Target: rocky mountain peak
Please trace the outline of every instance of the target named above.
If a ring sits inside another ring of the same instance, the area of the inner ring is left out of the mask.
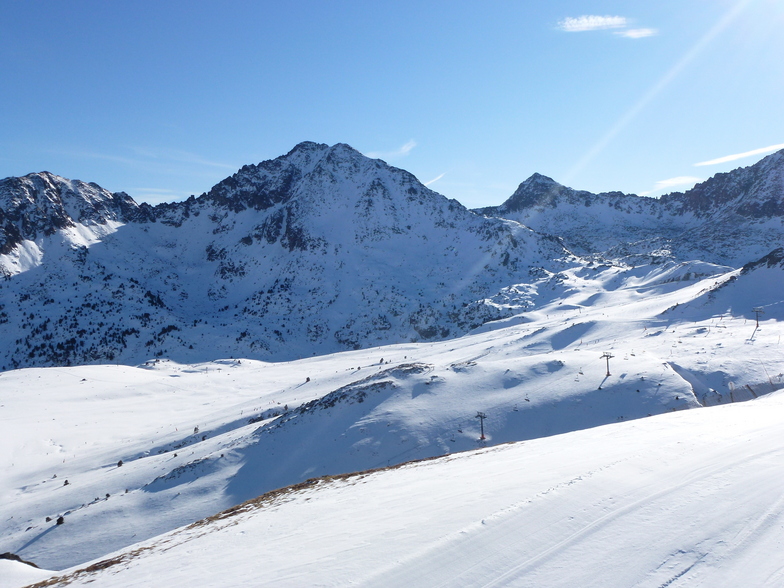
[[[340,143],[333,146],[307,141],[298,144],[285,155],[259,163],[244,166],[236,173],[217,184],[208,192],[202,195],[202,199],[238,212],[246,209],[265,210],[282,203],[288,202],[295,194],[301,182],[308,176],[337,177],[355,172],[362,166],[372,161],[348,145]]]
[[[743,217],[759,219],[784,216],[784,149],[765,157],[754,165],[718,174],[699,184],[684,193],[676,192],[663,196],[660,200],[663,205],[672,207],[683,213],[691,212],[699,216],[711,215],[723,209]]]
[[[140,214],[139,207],[132,198],[123,192],[111,193],[96,184],[67,179],[45,171],[38,173],[32,173],[22,177],[11,177],[0,180],[0,254],[8,253],[23,240],[34,240],[42,236],[51,236],[58,230],[79,224],[86,225],[104,225],[110,221],[122,223],[134,219]]]
[[[320,217],[328,209],[342,209],[345,216],[350,209],[367,205],[369,201],[391,203],[390,196],[395,194],[399,204],[415,195],[419,200],[446,201],[444,197],[429,190],[408,172],[388,165],[381,160],[369,158],[347,144],[339,143],[331,146],[313,142],[301,142],[285,155],[257,164],[243,166],[239,171],[214,186],[210,191],[191,201],[172,205],[161,205],[155,209],[160,219],[169,224],[180,225],[192,206],[212,205],[235,212],[247,210],[268,211],[282,207],[288,209],[284,214],[290,218],[311,212]],[[452,205],[465,210],[461,205],[451,200]]]
[[[399,341],[444,339],[532,306],[533,289],[509,289],[510,284],[545,280],[576,261],[558,240],[541,236],[513,222],[480,216],[424,186],[410,173],[363,155],[346,144],[301,143],[284,156],[244,167],[200,197],[154,207],[150,223],[126,223],[106,239],[99,236],[76,247],[59,247],[59,242],[23,243],[16,258],[31,250],[30,262],[8,268],[13,283],[0,291],[0,304],[14,309],[9,333],[26,334],[18,348],[0,349],[0,367],[43,363],[60,364],[121,358],[135,362],[147,357],[167,355],[179,359],[239,354],[249,357],[281,359]],[[89,305],[89,312],[68,302],[74,296]],[[80,341],[70,339],[75,323],[83,331]],[[46,303],[46,314],[39,319],[38,307]],[[35,297],[19,294],[35,286]],[[115,196],[96,192],[95,199]]]
[[[499,211],[508,212],[516,211],[537,206],[555,206],[558,196],[566,192],[573,192],[575,191],[562,185],[555,181],[551,178],[538,173],[535,173],[523,182],[522,182],[512,196],[499,207]]]
[[[697,258],[714,263],[739,265],[770,250],[770,243],[780,241],[784,225],[784,149],[767,157],[751,166],[716,175],[685,192],[673,192],[658,199],[614,192],[595,194],[566,187],[541,174],[535,174],[522,183],[511,197],[500,206],[486,208],[476,211],[487,216],[499,216],[517,221],[539,231],[559,235],[570,249],[583,255],[598,255],[610,259],[623,259],[635,264],[649,259],[672,256],[682,260]]]
[[[560,184],[551,178],[542,174],[536,172],[519,185],[518,191],[520,188],[533,189],[541,188],[548,189],[554,186],[561,186]]]

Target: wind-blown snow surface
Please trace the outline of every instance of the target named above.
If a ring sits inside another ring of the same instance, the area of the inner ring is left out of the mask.
[[[66,571],[63,580],[73,586],[149,586],[151,581],[165,586],[511,586],[656,587],[779,586],[784,582],[784,564],[778,555],[784,538],[784,493],[781,488],[784,458],[784,397],[779,393],[753,402],[671,414],[451,456],[384,471],[318,482],[250,503],[234,511],[132,547],[85,571]]]
[[[784,349],[781,345],[782,296],[781,259],[774,251],[764,262],[739,270],[702,263],[672,264],[633,269],[608,266],[565,271],[548,285],[557,301],[516,317],[483,326],[471,335],[443,342],[395,345],[281,363],[235,360],[189,365],[154,360],[138,367],[100,366],[21,369],[0,374],[0,425],[5,433],[0,443],[2,551],[11,551],[52,570],[73,566],[190,523],[268,491],[314,477],[380,467],[514,441],[526,440],[691,408],[702,414],[717,414],[702,408],[760,397],[784,386]],[[477,410],[486,413],[486,441],[480,444]],[[756,329],[751,307],[764,307],[760,329]],[[611,351],[609,377],[601,355]],[[452,504],[461,497],[447,492],[443,501]],[[66,524],[54,525],[61,514]]]
[[[19,586],[25,586],[40,581],[44,580],[52,576],[52,571],[39,569],[28,564],[10,560],[0,559],[0,588],[15,588]]]

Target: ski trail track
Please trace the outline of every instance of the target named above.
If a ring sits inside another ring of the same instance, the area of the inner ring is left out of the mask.
[[[93,570],[67,571],[63,579],[74,585],[147,586],[151,577],[169,578],[167,586],[187,586],[196,578],[203,587],[225,586],[224,569],[233,569],[234,585],[273,586],[428,586],[651,588],[781,586],[784,568],[776,554],[784,542],[784,492],[781,486],[784,470],[784,395],[776,393],[757,401],[672,414],[507,445],[308,484],[118,552]]]
[[[647,550],[646,564],[610,569],[602,568],[602,556],[598,553],[592,582],[583,586],[635,586],[641,588],[655,588],[667,586],[738,586],[748,581],[749,571],[742,569],[722,570],[716,560],[737,557],[729,552],[741,552],[783,519],[784,493],[772,484],[765,484],[771,468],[777,469],[784,458],[784,449],[778,447],[749,455],[747,448],[728,453],[717,447],[707,463],[694,470],[691,458],[674,464],[666,478],[652,478],[639,485],[635,480],[645,472],[636,472],[625,486],[619,482],[627,472],[613,473],[626,463],[636,470],[644,459],[643,455],[630,456],[588,471],[489,515],[364,579],[359,586],[430,586],[444,588],[450,586],[515,587],[571,586],[573,581],[585,580],[587,573],[582,569],[573,579],[562,563],[570,560],[568,552],[589,550],[592,544],[606,545],[614,527],[627,528],[640,525],[633,557],[638,559]],[[681,530],[677,524],[679,510],[694,511],[697,499],[724,501],[729,498],[756,501],[773,500],[762,516],[750,517],[741,506],[717,533],[700,530],[699,526]],[[669,510],[672,529],[659,529],[646,538],[645,524],[654,514]],[[662,554],[656,547],[671,545],[671,540],[655,536],[663,530],[668,533],[683,533],[684,547],[673,554]],[[755,496],[734,496],[737,483],[747,481],[749,476],[759,477],[761,485]],[[583,486],[577,493],[591,498],[576,507],[571,487]],[[549,501],[550,505],[527,509],[534,501]],[[777,568],[768,577],[781,577],[783,568]],[[709,572],[709,578],[699,577],[702,572]],[[623,557],[613,557],[614,562],[623,561]],[[702,566],[707,561],[718,567]],[[738,583],[727,581],[736,575]],[[675,442],[667,450],[675,450]]]

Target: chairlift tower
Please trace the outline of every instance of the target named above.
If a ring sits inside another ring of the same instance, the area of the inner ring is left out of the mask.
[[[482,412],[477,412],[477,414],[475,418],[479,418],[480,420],[480,429],[481,431],[480,440],[485,440],[485,438],[483,426],[484,419],[487,418],[486,414]]]
[[[600,357],[606,359],[607,365],[606,377],[612,376],[611,375],[609,368],[609,359],[615,357],[609,352],[604,352],[602,356]]]
[[[764,314],[764,309],[761,307],[755,307],[751,310],[755,313],[756,319],[756,328],[759,328],[759,319],[761,314]]]

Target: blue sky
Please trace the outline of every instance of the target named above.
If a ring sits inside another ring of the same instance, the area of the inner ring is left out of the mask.
[[[697,180],[755,162],[775,146],[784,147],[784,2],[773,0],[547,1],[404,1],[175,2],[19,1],[0,2],[0,178],[43,170],[125,191],[139,201],[154,203],[200,194],[243,165],[286,154],[298,141],[342,142],[408,170],[430,187],[471,207],[499,204],[535,171],[578,189],[657,194],[690,187]],[[717,162],[713,160],[756,151],[753,155]]]

